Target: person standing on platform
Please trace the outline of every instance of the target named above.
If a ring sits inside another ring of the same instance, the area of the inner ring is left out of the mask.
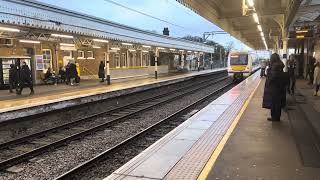
[[[263,103],[263,108],[266,108],[271,110],[271,118],[268,118],[269,121],[280,121],[281,113],[281,108],[285,107],[286,101],[286,90],[285,88],[287,84],[287,81],[284,74],[283,69],[285,67],[278,54],[275,53],[271,55],[270,62],[270,66],[268,69],[268,75],[266,81],[264,90]]]
[[[265,72],[266,70],[267,64],[266,60],[262,60],[260,63],[261,70],[260,77],[262,77],[266,76]]]
[[[70,63],[69,61],[65,68],[66,74],[65,73],[66,77],[66,84],[69,85],[71,79],[70,78]]]
[[[20,71],[20,80],[19,85],[20,89],[17,93],[18,95],[22,95],[21,94],[25,85],[27,85],[30,89],[30,95],[34,94],[34,92],[32,80],[32,76],[31,71],[27,64],[25,63],[27,62],[23,62],[23,64]]]
[[[78,79],[78,75],[76,65],[74,63],[70,63],[70,85],[73,86],[76,80],[77,77]]]
[[[318,60],[315,64],[314,75],[314,79],[313,83],[315,88],[314,95],[315,96],[320,96],[319,92],[320,84],[320,63]]]
[[[309,64],[308,65],[309,76],[310,80],[308,84],[311,84],[309,85],[313,84],[314,80],[314,73],[316,60],[313,56],[310,60]]]
[[[13,93],[13,89],[16,88],[16,93],[17,91],[17,83],[18,79],[16,66],[14,64],[10,64],[9,75],[9,92],[12,93]]]
[[[104,61],[101,61],[99,67],[98,75],[101,80],[100,82],[104,82],[105,78],[105,66],[103,62]]]
[[[295,74],[296,68],[296,62],[293,55],[292,54],[289,58],[289,60],[287,62],[287,66],[289,79],[289,83],[287,89],[288,93],[292,95],[294,95],[296,80]]]

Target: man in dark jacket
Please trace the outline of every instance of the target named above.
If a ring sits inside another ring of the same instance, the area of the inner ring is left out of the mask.
[[[295,75],[296,67],[296,62],[293,55],[292,54],[289,58],[289,60],[287,62],[287,66],[289,79],[289,83],[287,89],[288,93],[292,95],[294,94],[296,81]]]
[[[280,59],[279,55],[275,53],[271,55],[270,63],[270,67],[269,69],[264,91],[263,104],[263,108],[266,108],[271,110],[271,118],[268,118],[269,121],[280,121],[281,113],[281,108],[285,107],[286,101],[286,90],[285,88],[287,84],[288,83],[284,73],[283,72],[284,65]]]
[[[316,60],[313,56],[312,59],[311,57],[308,65],[308,69],[309,73],[308,71],[310,79],[308,84],[313,84],[314,79],[314,75],[315,65]]]
[[[25,63],[27,62],[23,62],[23,64],[20,71],[20,80],[19,84],[20,90],[16,93],[19,95],[21,95],[23,89],[26,84],[30,89],[30,95],[34,94],[34,92],[32,80],[32,76],[31,71],[27,64]]]
[[[18,82],[17,70],[16,66],[14,64],[10,64],[9,75],[9,89],[10,93],[13,93],[13,89],[16,88],[17,88],[17,80]],[[17,92],[17,89],[16,90]]]
[[[103,62],[104,61],[101,61],[99,67],[98,75],[101,80],[100,82],[104,82],[105,76],[105,66]]]

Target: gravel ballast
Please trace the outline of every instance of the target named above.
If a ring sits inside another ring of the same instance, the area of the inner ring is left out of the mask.
[[[162,119],[186,106],[217,89],[222,86],[213,86],[200,90],[196,93],[187,96],[178,100],[156,107],[130,119],[120,123],[117,125],[102,131],[97,132],[78,141],[71,142],[66,146],[59,148],[58,149],[37,157],[38,160],[34,162],[26,162],[16,166],[23,169],[20,173],[4,173],[0,174],[0,179],[53,179],[59,175],[69,170],[83,162],[91,158],[131,136],[145,129]],[[128,153],[132,155],[136,153]],[[228,82],[223,82],[222,84]]]

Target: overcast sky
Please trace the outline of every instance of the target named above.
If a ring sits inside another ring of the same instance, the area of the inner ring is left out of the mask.
[[[206,32],[220,30],[218,27],[182,5],[174,0],[112,0],[118,3],[131,8],[145,13],[169,22],[173,24],[162,22],[115,5],[103,0],[38,0],[47,3],[68,9],[87,14],[134,27],[147,30],[154,30],[162,34],[163,27],[169,27],[170,32],[170,36],[178,37],[182,37],[187,35],[200,36],[202,37],[203,32]],[[246,49],[246,46],[239,41],[233,38],[229,35],[218,35],[209,39],[215,41],[225,46],[228,42],[233,41],[237,50],[241,50]]]

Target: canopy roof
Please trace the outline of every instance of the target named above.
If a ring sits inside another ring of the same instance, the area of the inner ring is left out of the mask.
[[[215,24],[238,39],[252,48],[257,49],[266,49],[256,23],[251,15],[247,16],[243,16],[243,0],[176,0],[179,2]],[[268,48],[274,48],[279,40],[286,37],[285,33],[292,22],[299,6],[302,0],[254,0],[254,7],[258,15],[259,19],[266,41]]]
[[[85,36],[115,40],[140,44],[149,45],[157,47],[161,47],[181,49],[195,51],[210,52],[214,53],[214,48],[204,44],[166,36],[131,27],[92,16],[54,6],[43,3],[33,0],[0,0],[0,24],[19,26],[23,28],[40,29],[50,32],[60,32],[68,34],[74,34],[80,36]]]

